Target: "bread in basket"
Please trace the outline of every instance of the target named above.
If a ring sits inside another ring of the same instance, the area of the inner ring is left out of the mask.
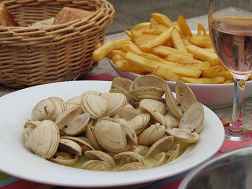
[[[4,0],[3,2],[14,20],[20,26],[0,26],[0,83],[8,87],[21,88],[41,84],[60,81],[71,80],[90,70],[94,62],[92,59],[92,54],[97,44],[103,41],[106,26],[112,21],[115,12],[113,6],[108,2],[104,0]],[[34,22],[54,17],[64,7],[69,7],[81,9],[89,11],[94,11],[93,15],[79,20],[75,20],[66,23],[53,25],[41,28],[31,26]]]

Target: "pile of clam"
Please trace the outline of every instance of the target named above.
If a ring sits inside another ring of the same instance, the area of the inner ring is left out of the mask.
[[[133,81],[120,77],[113,80],[110,92],[87,91],[79,96],[74,97],[66,101],[58,97],[50,97],[42,100],[35,105],[32,111],[31,119],[26,122],[24,126],[23,137],[24,146],[32,152],[46,159],[60,164],[84,169],[106,171],[118,171],[131,170],[155,167],[172,161],[178,158],[187,148],[198,141],[200,132],[203,128],[204,114],[203,106],[197,100],[190,88],[181,82],[177,82],[176,87],[176,99],[168,85],[161,79],[155,76],[149,75],[138,77]]]

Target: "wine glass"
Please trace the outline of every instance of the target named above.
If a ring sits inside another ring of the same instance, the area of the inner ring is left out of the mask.
[[[252,72],[252,0],[209,0],[209,11],[208,15],[209,23],[209,29],[211,38],[216,51],[223,65],[232,73],[234,81],[234,87],[233,108],[232,121],[229,126],[226,130],[226,139],[234,141],[240,141],[248,139],[249,137],[243,129],[242,125],[243,115],[242,111],[243,101],[242,95],[245,88],[245,84]]]

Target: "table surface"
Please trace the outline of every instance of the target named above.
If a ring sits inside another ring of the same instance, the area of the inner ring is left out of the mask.
[[[97,65],[89,74],[89,76],[94,76],[105,73],[114,76],[118,75],[116,73],[107,61],[103,61]],[[246,100],[246,112],[245,116],[246,120],[245,126],[249,128],[252,120],[250,115],[252,111],[252,97]],[[223,118],[228,121],[229,120],[230,120],[232,109],[231,107],[227,107],[229,108],[217,109],[213,110],[222,118]],[[194,18],[188,20],[189,24],[192,28],[195,28],[196,24],[197,23],[201,23],[205,25],[207,28],[208,23],[207,22],[207,17],[206,15]],[[0,189],[1,187],[1,179],[2,181],[7,183],[2,184],[6,186],[6,184],[16,182],[16,178],[9,178],[8,180],[4,180],[6,176],[0,173]],[[0,96],[2,96],[9,93],[14,91],[13,89],[9,89],[2,86],[0,86]],[[106,37],[106,40],[114,39],[122,37],[125,34],[121,33],[116,34],[110,35]],[[29,187],[28,185],[24,185],[26,189],[30,188],[34,188],[32,184],[29,183]],[[157,184],[152,186],[148,187],[148,189],[155,188],[159,188]],[[169,189],[171,188],[173,187],[169,187]]]

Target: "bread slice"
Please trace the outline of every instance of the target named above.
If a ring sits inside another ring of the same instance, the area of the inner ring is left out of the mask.
[[[56,15],[55,19],[54,24],[61,24],[76,20],[86,19],[92,17],[94,15],[94,11],[90,11],[78,9],[76,8],[65,7]]]
[[[0,25],[5,26],[16,26],[18,25],[14,20],[12,16],[8,11],[4,4],[5,3],[0,3]]]

